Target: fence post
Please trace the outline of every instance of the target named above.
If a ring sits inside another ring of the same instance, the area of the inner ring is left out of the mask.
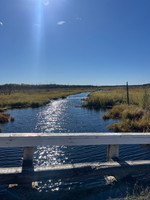
[[[127,103],[129,106],[129,91],[128,86],[128,82],[126,83],[127,95]]]

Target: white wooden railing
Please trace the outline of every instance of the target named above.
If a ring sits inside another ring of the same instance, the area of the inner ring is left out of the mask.
[[[107,161],[109,161],[113,158],[118,158],[119,156],[119,145],[122,144],[150,144],[150,133],[1,133],[0,136],[0,148],[5,147],[24,147],[23,164],[24,165],[32,165],[33,161],[34,147],[37,146],[55,145],[59,146],[64,145],[70,146],[79,145],[108,145],[107,152]]]
[[[0,133],[0,148],[17,147],[24,147],[23,162],[22,167],[4,168],[0,168],[0,183],[11,183],[24,184],[31,185],[32,182],[41,180],[46,179],[52,179],[76,177],[84,177],[103,176],[107,177],[110,176],[114,176],[120,178],[126,177],[132,174],[146,173],[150,173],[150,160],[142,161],[122,161],[119,159],[119,144],[150,144],[150,133]],[[99,163],[86,163],[68,164],[56,166],[36,167],[33,166],[34,147],[39,146],[46,146],[49,145],[55,145],[59,146],[64,145],[70,146],[79,145],[107,145],[107,162]]]

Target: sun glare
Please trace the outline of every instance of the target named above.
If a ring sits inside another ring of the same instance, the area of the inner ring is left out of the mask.
[[[37,69],[37,67],[39,62],[40,52],[41,44],[42,32],[42,28],[43,12],[43,5],[46,1],[41,0],[37,0],[35,10],[35,21],[34,26],[35,26],[34,30],[34,34],[33,38],[34,36],[35,46],[35,63]]]

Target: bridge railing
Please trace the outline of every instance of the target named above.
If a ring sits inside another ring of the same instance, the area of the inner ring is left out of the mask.
[[[114,158],[119,158],[119,145],[122,144],[150,144],[150,133],[1,133],[0,136],[0,148],[7,147],[24,147],[23,164],[23,166],[31,166],[33,163],[34,147],[37,146],[57,145],[58,146],[64,145],[68,146],[85,145],[107,145],[107,161],[109,161],[113,159]]]
[[[0,148],[24,147],[23,160],[22,167],[0,168],[0,183],[11,184],[11,183],[32,185],[32,182],[50,179],[70,178],[77,177],[82,177],[105,176],[107,182],[108,176],[113,176],[118,179],[128,176],[132,174],[146,173],[150,173],[150,161],[122,161],[119,159],[119,145],[124,144],[150,144],[150,133],[0,133]],[[59,146],[64,145],[70,146],[83,145],[107,145],[107,161],[112,161],[114,162],[92,163],[88,163],[66,164],[55,166],[37,167],[33,167],[34,147],[39,146],[46,146],[49,145],[55,145]]]

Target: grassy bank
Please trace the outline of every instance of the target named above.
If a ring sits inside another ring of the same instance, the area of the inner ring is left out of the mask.
[[[98,109],[99,108],[111,108],[115,105],[124,104],[127,102],[126,95],[126,87],[117,87],[111,88],[107,87],[109,88],[101,88],[104,90],[100,92],[90,93],[84,105],[86,107]],[[129,90],[129,96],[130,104],[132,105],[136,105],[144,108],[145,107],[147,106],[148,102],[146,102],[146,99],[149,94],[150,96],[150,86],[144,87],[140,86],[138,87],[130,87]]]
[[[50,102],[50,100],[55,99],[68,97],[66,96],[70,95],[75,94],[83,92],[92,91],[96,89],[90,88],[53,88],[51,89],[28,89],[16,90],[10,93],[8,92],[1,92],[0,95],[0,108],[24,108],[31,107],[33,108],[42,106]]]
[[[127,104],[126,91],[126,87],[121,87],[107,88],[106,87],[104,91],[94,93],[90,93],[83,106],[85,107],[97,109],[104,108],[111,108],[108,113],[104,114],[103,117],[104,120],[111,119],[109,118],[116,119],[120,119],[123,121],[110,125],[108,129],[113,130],[116,132],[150,132],[150,86],[138,86],[136,87],[130,87],[129,90],[129,99],[130,103],[129,107]]]

